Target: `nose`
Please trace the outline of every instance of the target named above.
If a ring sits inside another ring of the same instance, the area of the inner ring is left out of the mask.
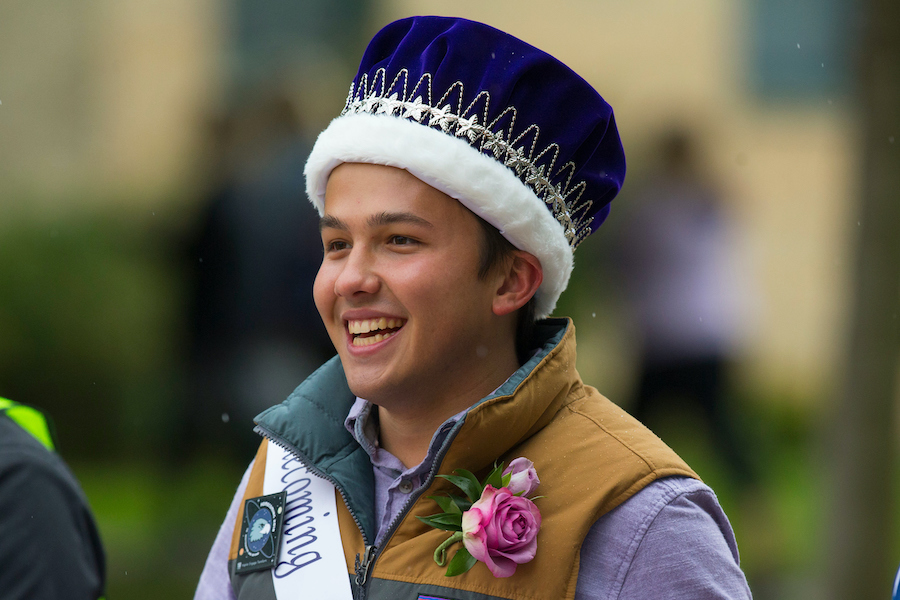
[[[380,279],[376,272],[373,255],[364,247],[357,246],[352,248],[341,266],[334,283],[335,294],[342,297],[349,298],[357,297],[361,295],[376,293],[380,286]]]

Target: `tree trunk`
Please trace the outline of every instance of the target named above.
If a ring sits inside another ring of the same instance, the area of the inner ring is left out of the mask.
[[[831,533],[827,585],[831,597],[838,600],[890,598],[890,590],[899,557],[890,555],[898,536],[892,487],[897,474],[895,455],[898,448],[895,442],[898,361],[900,357],[900,3],[896,0],[868,0],[864,17],[858,86],[861,115],[863,152],[859,205],[854,218],[858,221],[846,356],[833,437],[833,510],[825,527]]]

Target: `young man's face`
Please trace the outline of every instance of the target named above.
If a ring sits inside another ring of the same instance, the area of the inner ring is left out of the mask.
[[[328,182],[321,228],[325,255],[314,286],[314,300],[343,364],[350,388],[356,395],[390,408],[405,403],[433,403],[464,394],[497,375],[497,345],[505,331],[492,311],[492,300],[498,284],[497,275],[481,281],[477,275],[483,233],[475,216],[460,203],[417,179],[405,170],[369,164],[347,163],[335,168]]]

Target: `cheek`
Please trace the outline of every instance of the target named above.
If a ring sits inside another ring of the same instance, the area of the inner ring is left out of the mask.
[[[441,318],[453,313],[456,309],[455,305],[458,301],[460,288],[455,273],[444,264],[430,265],[423,269],[421,265],[406,269],[398,269],[393,272],[390,280],[385,282],[385,286],[393,296],[409,310],[420,318],[424,317],[426,321],[420,321],[420,325],[433,329],[439,326]]]
[[[314,282],[313,289],[314,302],[323,320],[327,323],[334,297],[333,291],[334,289],[334,281],[329,277],[327,269],[323,265],[318,272]]]

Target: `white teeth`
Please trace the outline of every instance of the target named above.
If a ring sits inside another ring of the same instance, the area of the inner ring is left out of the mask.
[[[352,340],[352,344],[357,347],[368,346],[377,343],[386,339],[393,335],[393,332],[388,332],[384,334],[379,333],[372,336],[366,337],[354,337]]]
[[[394,335],[397,332],[392,330],[402,327],[405,323],[403,319],[395,318],[380,317],[371,319],[361,320],[352,320],[347,322],[348,330],[352,337],[351,344],[356,347],[363,347],[378,343]],[[369,334],[373,334],[364,336],[361,334]]]
[[[403,324],[403,320],[399,319],[381,317],[373,319],[348,321],[348,328],[350,333],[356,335],[380,330],[398,328]]]

